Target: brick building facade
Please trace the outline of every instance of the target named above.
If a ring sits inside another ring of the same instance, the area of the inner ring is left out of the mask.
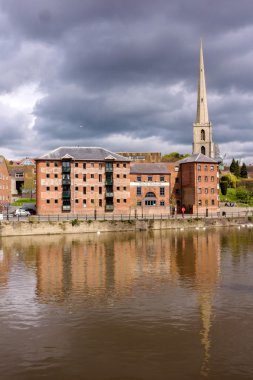
[[[130,163],[129,159],[116,154],[102,148],[70,147],[61,147],[36,159],[37,209],[37,213],[41,215],[68,213],[72,214],[89,214],[93,213],[102,214],[106,212],[124,213],[128,212],[130,205],[130,182],[129,178],[130,168]]]
[[[9,174],[5,159],[3,156],[0,156],[0,210],[1,212],[4,206],[4,205],[9,204],[11,200],[11,183]]]

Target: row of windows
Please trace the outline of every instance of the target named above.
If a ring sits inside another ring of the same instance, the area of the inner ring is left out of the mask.
[[[0,189],[5,190],[6,189],[7,191],[9,187],[7,186],[9,185],[0,185]]]
[[[53,203],[58,204],[59,202],[59,200],[57,199],[46,199],[46,203],[48,204]],[[79,199],[75,199],[75,203],[78,204],[82,202],[84,206],[85,208],[87,204],[87,200],[85,199],[79,201]],[[127,199],[118,199],[116,200],[117,204],[120,204],[121,202],[125,204],[127,203]],[[99,207],[102,207],[103,203],[103,200],[101,199],[99,199],[98,202]],[[90,203],[93,205],[95,205],[95,199],[90,199]]]
[[[201,206],[203,205],[208,206],[209,204],[208,200],[205,200],[203,204],[202,200],[198,200],[198,205]],[[214,206],[215,204],[215,200],[212,199],[211,201],[211,205]]]
[[[211,194],[214,194],[215,193],[215,189],[213,188],[209,189],[207,188],[201,189],[203,188],[198,188],[198,194],[202,194],[202,190],[205,194],[209,194],[208,193],[210,189]]]
[[[144,204],[146,205],[144,206],[156,206],[157,204],[156,200],[145,200]],[[159,205],[161,206],[165,206],[165,201],[160,201]],[[141,201],[137,201],[136,205],[138,206],[142,206],[142,202]]]
[[[141,187],[137,187],[136,190],[136,194],[137,196],[141,196],[142,194],[142,189]],[[160,187],[159,190],[159,192],[160,196],[164,196],[165,194],[165,189],[164,187]],[[146,197],[153,196],[151,197],[155,197],[155,194],[151,192],[150,192],[146,194]],[[153,195],[148,195],[151,194]]]
[[[202,177],[200,176],[198,176],[198,182],[201,182],[202,181]],[[204,176],[204,181],[207,182],[208,182],[208,176]],[[212,183],[213,181],[214,183],[214,176],[212,176],[210,178]]]
[[[137,176],[136,179],[137,182],[141,182],[142,180],[142,176]],[[153,180],[153,176],[148,176],[147,179],[147,181],[152,182]],[[164,176],[160,176],[160,182],[164,182],[165,181],[165,177]]]
[[[198,164],[198,171],[201,171],[202,169],[202,165]],[[208,171],[208,165],[204,165],[204,171]],[[210,165],[210,171],[214,171],[214,165]]]
[[[75,161],[74,166],[78,168],[78,167],[82,167],[83,169],[87,169],[85,168],[89,165],[87,163],[82,163],[76,162]],[[70,161],[63,161],[62,164],[63,167],[70,167]],[[90,161],[89,166],[90,168],[94,168],[95,167],[95,163]],[[52,163],[54,167],[58,167],[59,165],[59,163],[58,162],[54,162]],[[100,161],[98,164],[99,169],[102,169],[102,164]],[[46,167],[50,167],[50,163],[48,160],[46,163]],[[119,168],[121,166],[120,163],[117,163],[116,166],[117,167]],[[124,163],[122,164],[123,168],[126,168],[126,163]]]
[[[83,187],[75,186],[75,191],[81,191],[81,189],[83,189],[83,193],[86,194],[86,187]],[[59,189],[59,187],[58,186],[54,186],[52,191],[58,191]],[[47,186],[46,189],[46,191],[50,191],[52,188],[49,186]],[[95,187],[93,186],[91,186],[90,189],[90,191],[95,191]],[[97,188],[99,189],[99,194],[102,194],[102,187]],[[123,189],[125,192],[127,189],[127,187],[124,186]],[[117,191],[120,191],[120,187],[116,187]],[[0,188],[1,190],[1,186],[0,184]]]
[[[62,178],[66,179],[70,179],[70,175],[68,174],[63,174]],[[98,177],[98,181],[101,182],[102,182],[102,174],[99,174]],[[87,176],[88,175],[84,174],[81,176],[83,177],[83,181],[85,181],[87,180]],[[90,178],[93,179],[95,179],[96,174],[90,174]],[[79,174],[76,173],[75,176],[76,179],[79,179]],[[50,174],[48,172],[46,175],[46,178],[50,178]],[[128,175],[124,174],[122,176],[124,179],[128,177],[126,176]],[[58,174],[54,174],[54,178],[58,178]],[[120,174],[118,174],[117,173],[116,178],[120,178]]]

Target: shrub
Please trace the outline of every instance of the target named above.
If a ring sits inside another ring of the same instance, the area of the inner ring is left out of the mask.
[[[73,219],[71,222],[72,226],[79,226],[80,225],[80,221],[77,219]]]
[[[227,194],[228,182],[226,181],[221,181],[220,184],[221,191],[222,195],[226,195]]]

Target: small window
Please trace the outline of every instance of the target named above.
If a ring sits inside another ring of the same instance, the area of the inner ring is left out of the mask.
[[[200,188],[198,188],[198,194],[201,194],[202,193],[202,189]]]
[[[83,181],[86,182],[86,174],[83,174]]]
[[[91,191],[94,191],[94,186],[91,186]]]
[[[210,167],[210,171],[214,171],[214,166],[212,164]]]
[[[78,178],[78,174],[75,174],[75,178],[79,179]]]
[[[201,165],[198,165],[198,171],[201,171]]]
[[[94,179],[94,174],[91,174],[91,179]]]
[[[126,178],[127,177],[126,174],[123,174],[123,178]]]
[[[99,182],[102,182],[102,176],[103,175],[99,174]]]
[[[86,163],[83,163],[83,169],[86,169]]]
[[[212,198],[211,203],[213,207],[215,204],[215,202]]]
[[[205,206],[208,206],[208,200],[205,200]]]
[[[214,188],[211,188],[211,193],[214,194]]]
[[[120,203],[120,199],[117,199],[117,203],[119,204]]]
[[[50,202],[49,198],[48,200],[47,198],[46,203],[49,204]]]
[[[160,196],[164,196],[165,194],[165,188],[164,187],[160,187]]]
[[[153,181],[153,177],[152,176],[148,176],[148,181]]]
[[[141,176],[137,176],[136,179],[137,182],[141,182]]]
[[[143,205],[142,204],[142,202],[141,201],[137,201],[136,205],[139,206]]]
[[[86,187],[83,187],[83,194],[86,194]]]
[[[102,194],[102,187],[99,187],[99,194]]]
[[[176,183],[179,183],[179,179],[178,176],[175,180]]]
[[[126,168],[126,163],[125,164],[124,162],[123,167]]]
[[[165,177],[164,176],[160,176],[160,182],[164,182],[165,181]]]
[[[206,193],[204,194],[208,194],[208,188],[205,188],[204,192]]]
[[[99,199],[99,207],[102,207],[102,199]]]
[[[123,190],[126,191],[128,189],[125,187],[123,187]]]
[[[160,201],[160,206],[165,206],[165,202],[164,201]]]
[[[50,174],[46,174],[46,178],[50,178]]]
[[[90,164],[91,169],[92,168],[94,168],[94,163],[92,161]]]
[[[202,206],[202,200],[198,200],[198,205],[201,206]]]
[[[46,190],[49,191],[50,191],[50,187],[46,187]]]
[[[201,176],[198,176],[198,182],[201,182]]]
[[[58,187],[57,186],[53,188],[55,189],[53,190],[58,191]]]
[[[79,200],[77,199],[75,199],[75,203],[79,203]]]
[[[54,174],[54,178],[58,178],[58,174]]]
[[[208,176],[205,176],[205,179],[204,179],[206,183],[208,180]]]
[[[50,163],[48,162],[46,162],[46,166],[49,167],[50,165]]]
[[[117,178],[120,178],[120,176],[121,175],[117,174]]]
[[[75,188],[75,191],[78,191],[79,189],[77,185]]]
[[[78,162],[75,162],[75,167],[78,167]]]
[[[136,190],[136,194],[137,196],[141,196],[142,192],[142,188],[141,187],[137,187]]]
[[[58,162],[54,162],[54,167],[58,167]]]
[[[211,176],[211,182],[214,182],[214,176]]]
[[[58,204],[58,199],[55,199],[54,202],[56,204]]]
[[[120,166],[120,164],[118,163],[116,165],[118,169]]]
[[[92,200],[91,198],[91,204],[94,204],[95,203],[93,198]]]
[[[102,163],[99,163],[99,170],[103,169],[102,168]]]
[[[83,207],[86,208],[86,199],[83,199]]]
[[[120,187],[119,186],[116,188],[118,192],[119,190],[120,192]]]
[[[206,165],[204,165],[204,171],[207,171],[208,170],[208,166]]]
[[[122,200],[124,201],[122,202],[127,203],[127,200],[125,199]]]

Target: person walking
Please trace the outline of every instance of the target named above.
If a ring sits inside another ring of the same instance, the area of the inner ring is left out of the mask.
[[[182,218],[184,218],[184,215],[186,210],[184,206],[182,208]]]

